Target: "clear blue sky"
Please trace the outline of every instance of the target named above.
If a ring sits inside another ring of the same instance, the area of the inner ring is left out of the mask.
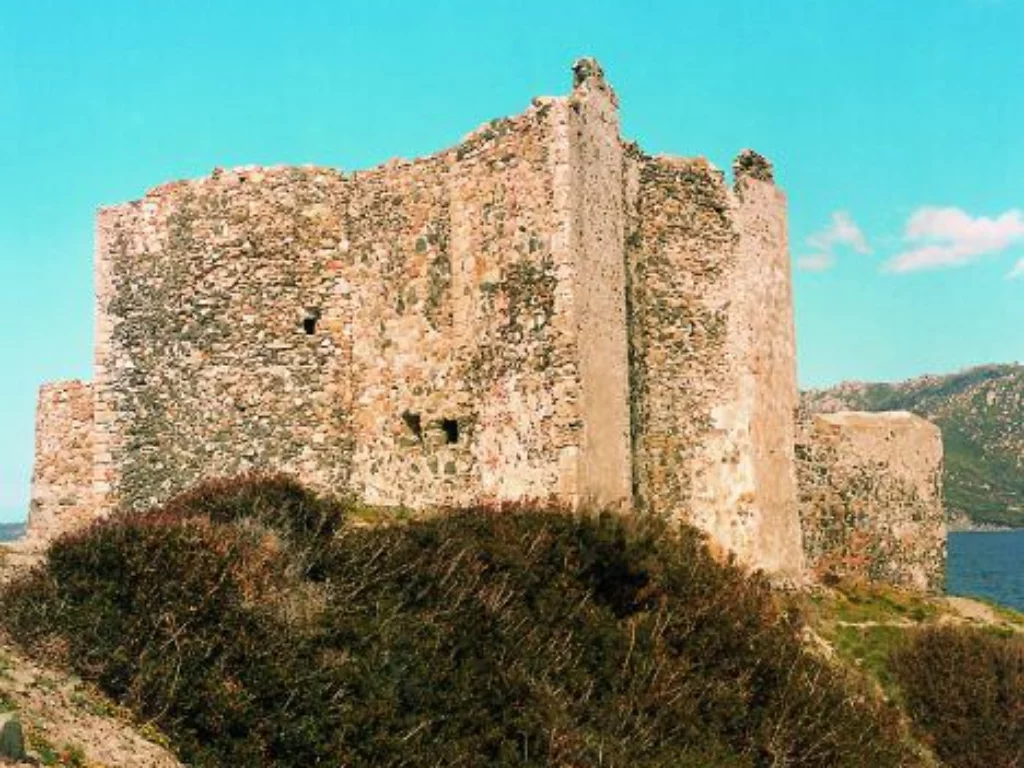
[[[0,0],[0,362],[0,519],[22,517],[28,497],[35,390],[43,380],[91,376],[93,214],[97,206],[137,198],[156,183],[238,164],[313,163],[352,169],[441,149],[489,118],[522,111],[533,95],[566,93],[571,60],[584,53],[598,56],[621,97],[624,132],[650,151],[705,155],[724,169],[739,148],[754,146],[772,159],[789,197],[795,280],[800,380],[805,387],[848,379],[894,379],[986,362],[1024,360],[1024,278],[1009,277],[1024,254],[1024,14],[1022,0],[663,0],[573,0],[373,1]]]

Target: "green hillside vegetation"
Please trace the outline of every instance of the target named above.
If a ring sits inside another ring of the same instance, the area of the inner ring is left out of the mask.
[[[899,711],[874,693],[866,677],[807,649],[798,610],[772,592],[765,580],[714,561],[697,531],[602,514],[574,515],[556,509],[466,510],[424,519],[369,526],[359,506],[318,497],[283,479],[209,484],[144,515],[114,518],[53,544],[43,565],[7,586],[0,606],[7,630],[25,651],[69,667],[167,734],[184,761],[197,766],[439,766],[513,765],[562,766],[910,766],[927,764],[909,739]]]
[[[1018,766],[1024,763],[1024,644],[1019,637],[1003,637],[951,627],[930,627],[918,633],[910,644],[898,648],[891,658],[891,665],[900,684],[900,692],[906,708],[919,728],[934,745],[937,755],[950,765],[966,768],[990,768],[997,765]]]
[[[961,768],[985,768],[1024,765],[1024,615],[1009,608],[960,598],[930,597],[885,586],[846,583],[802,598],[804,613],[815,635],[846,665],[864,671],[877,685],[879,692],[906,712],[916,736],[941,758],[941,764]],[[967,616],[956,609],[956,603],[967,603]]]
[[[947,511],[953,519],[965,517],[978,524],[1024,527],[1024,365],[992,365],[983,366],[944,376],[928,376],[899,383],[845,383],[829,389],[804,392],[803,405],[811,411],[860,410],[872,411],[908,410],[932,421],[942,429],[945,455],[944,493]]]

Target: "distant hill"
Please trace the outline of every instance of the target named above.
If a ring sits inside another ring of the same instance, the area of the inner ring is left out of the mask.
[[[802,406],[813,412],[831,412],[839,410],[908,410],[932,421],[942,428],[945,453],[944,495],[948,514],[954,521],[965,517],[976,524],[1024,527],[1024,364],[980,366],[948,375],[930,375],[896,383],[845,382],[829,389],[813,390],[802,393]]]
[[[4,542],[13,541],[23,536],[26,529],[25,523],[0,523],[0,542]]]

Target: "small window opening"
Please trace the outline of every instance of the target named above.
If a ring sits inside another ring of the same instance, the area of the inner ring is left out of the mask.
[[[319,308],[307,308],[306,313],[303,319],[303,329],[306,335],[314,335],[317,329],[317,325],[321,315]]]
[[[441,422],[441,427],[445,434],[447,444],[454,444],[458,442],[459,438],[459,426],[457,421],[453,419],[443,419]]]
[[[416,438],[422,440],[422,427],[420,414],[407,411],[402,413],[402,419],[409,430],[414,434]]]

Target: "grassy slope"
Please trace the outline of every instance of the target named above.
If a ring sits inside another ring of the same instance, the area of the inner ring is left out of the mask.
[[[944,491],[947,510],[952,517],[966,516],[975,523],[1024,527],[1024,365],[993,365],[979,367],[944,376],[929,376],[898,383],[847,383],[825,390],[814,390],[804,393],[803,402],[811,411],[858,410],[874,411],[908,410],[934,422],[942,428],[945,453]]]
[[[975,627],[1001,635],[1024,634],[1024,615],[1004,606],[975,599],[925,596],[881,585],[843,584],[834,589],[823,589],[807,596],[800,597],[807,620],[817,634],[837,656],[845,662],[868,673],[887,696],[899,700],[899,690],[888,668],[887,662],[893,651],[914,630],[938,624],[958,624]]]
[[[876,685],[878,693],[908,714],[908,724],[913,708],[899,679],[897,656],[906,651],[924,631],[955,626],[972,632],[975,644],[989,636],[1017,644],[1024,643],[1024,614],[994,603],[962,597],[926,596],[882,585],[844,583],[835,588],[799,595],[793,598],[808,623],[813,637],[828,656],[863,673]],[[978,734],[965,733],[959,745],[951,745],[948,733],[938,742],[940,752],[960,752],[954,756],[947,755],[948,764],[923,751],[922,756],[928,764],[960,766],[1018,764],[1020,745],[1015,760],[1005,764],[1006,751],[1000,746],[994,763],[970,757]],[[953,693],[947,706],[960,711],[968,721],[981,715],[985,705],[974,705],[974,690],[958,700]],[[1002,702],[987,714],[994,720],[1009,721],[1011,729],[1020,730],[1020,722],[1005,710],[1020,707],[1020,695],[1016,703]],[[954,665],[940,665],[923,673],[934,680],[951,671],[952,684],[939,686],[955,691],[960,670]],[[1015,743],[1015,737],[1000,730],[1007,722],[995,723],[990,729],[997,744],[1007,739]],[[920,721],[910,727],[922,739],[921,744],[935,744],[934,735],[926,735]],[[992,680],[977,683],[982,689],[992,684]]]

